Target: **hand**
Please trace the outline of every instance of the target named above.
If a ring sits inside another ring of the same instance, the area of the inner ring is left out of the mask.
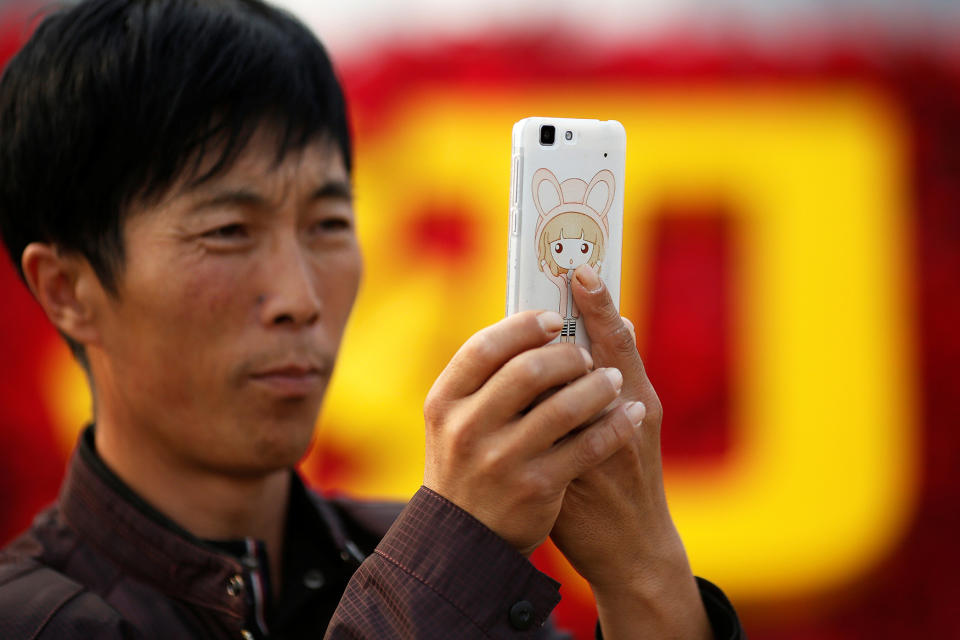
[[[569,482],[605,460],[633,437],[633,427],[624,417],[604,418],[575,433],[570,432],[592,419],[619,395],[622,377],[615,369],[592,370],[591,356],[583,349],[572,344],[547,344],[559,335],[564,320],[555,312],[524,312],[509,317],[473,335],[453,357],[428,394],[424,409],[426,425],[426,463],[424,484],[473,515],[518,550],[527,555],[543,542],[553,527]],[[560,389],[545,398],[554,387]]]
[[[551,537],[576,570],[587,579],[594,591],[605,637],[614,638],[619,630],[625,637],[635,637],[642,629],[653,637],[709,637],[709,627],[679,534],[672,522],[664,494],[660,448],[661,406],[638,354],[632,328],[618,313],[605,286],[588,264],[578,268],[570,286],[591,340],[592,356],[597,366],[618,368],[624,375],[623,389],[608,413],[628,416],[636,428],[622,448],[599,465],[592,467],[569,484]]]

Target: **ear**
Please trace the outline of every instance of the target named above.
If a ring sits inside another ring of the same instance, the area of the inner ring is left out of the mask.
[[[562,193],[559,181],[549,169],[541,168],[534,173],[532,181],[532,194],[535,205],[541,219],[544,217],[545,213],[553,209],[562,202]],[[541,193],[541,187],[543,187],[543,193]]]
[[[21,265],[29,288],[55,327],[81,344],[86,344],[99,341],[99,331],[95,321],[97,300],[103,298],[105,293],[99,280],[87,260],[78,254],[68,254],[61,251],[54,245],[34,242],[25,248],[21,257]]]
[[[585,194],[584,203],[598,212],[605,228],[607,226],[607,214],[613,202],[615,193],[615,178],[612,172],[608,170],[600,170],[593,178],[588,185]]]

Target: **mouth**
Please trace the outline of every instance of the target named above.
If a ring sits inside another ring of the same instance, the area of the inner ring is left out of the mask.
[[[292,364],[280,366],[257,372],[249,377],[256,385],[281,398],[304,398],[314,393],[320,389],[325,378],[324,373],[317,368],[307,365]]]

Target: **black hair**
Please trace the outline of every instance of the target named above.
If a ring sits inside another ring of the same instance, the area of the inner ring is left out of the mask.
[[[108,292],[116,296],[117,278],[124,265],[123,224],[132,204],[158,198],[180,178],[199,183],[228,170],[259,126],[271,126],[277,134],[276,161],[319,138],[337,145],[350,172],[351,152],[344,96],[325,50],[311,32],[291,15],[256,0],[87,0],[49,15],[8,65],[0,82],[0,234],[22,279],[20,256],[31,241],[50,242],[63,251],[83,254]],[[83,366],[88,368],[82,346],[66,339]]]

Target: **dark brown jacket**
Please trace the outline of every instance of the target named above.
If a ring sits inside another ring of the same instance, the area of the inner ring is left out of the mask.
[[[306,490],[296,478],[288,511],[280,602],[270,602],[265,549],[254,539],[210,543],[196,538],[147,505],[104,466],[93,449],[91,431],[86,432],[74,456],[58,503],[38,516],[31,529],[0,553],[0,636],[1,640],[107,638],[219,639],[314,638],[342,638],[561,638],[546,619],[559,599],[558,584],[540,572],[482,524],[435,493],[422,487],[401,512],[401,505],[324,499]],[[735,612],[717,588],[701,580],[701,591],[719,639],[742,638]]]

